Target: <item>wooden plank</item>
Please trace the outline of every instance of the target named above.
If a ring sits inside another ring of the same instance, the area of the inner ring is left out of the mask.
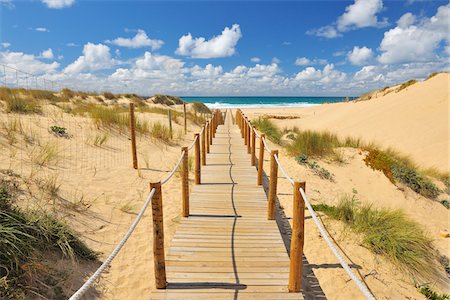
[[[250,165],[251,156],[247,152],[237,126],[230,123],[230,118],[227,114],[224,125],[218,125],[210,150],[206,155],[206,164],[201,170],[201,184],[195,185],[189,195],[190,215],[182,219],[171,242],[166,258],[167,289],[152,292],[149,299],[303,299],[302,293],[288,293],[289,267],[289,258],[276,222],[267,220],[268,203],[266,195],[262,187],[257,185],[258,175],[255,168]]]

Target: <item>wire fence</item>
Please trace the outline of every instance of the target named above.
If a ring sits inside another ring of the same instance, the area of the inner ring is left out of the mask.
[[[2,82],[3,87],[16,88],[34,89],[41,90],[48,90],[57,91],[66,87],[60,82],[53,80],[48,79],[48,74],[38,75],[32,74],[8,65],[0,64],[0,70],[2,77],[1,83]]]

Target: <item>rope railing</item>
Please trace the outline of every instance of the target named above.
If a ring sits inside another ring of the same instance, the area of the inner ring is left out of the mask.
[[[264,136],[257,133],[256,128],[255,129],[239,109],[237,112],[238,125],[243,133],[244,140],[248,138],[248,133],[245,131],[250,128],[254,135],[258,137],[264,150],[265,151],[270,152],[276,163],[276,167],[271,164],[271,174],[275,170],[273,174],[277,174],[275,169],[279,168],[285,177],[294,188],[294,203],[297,199],[295,194],[300,195],[309,211],[314,222],[330,249],[350,278],[357,286],[366,299],[375,300],[375,298],[364,283],[356,276],[333,243],[323,225],[317,216],[305,193],[304,183],[301,184],[293,180],[286,171],[282,165],[277,152],[272,153],[268,145]],[[291,265],[289,285],[289,290],[300,291],[300,278],[296,278],[292,278],[293,266],[297,269],[300,264],[291,258]],[[291,257],[294,256],[292,252],[293,249],[301,248],[301,253],[303,250],[303,241],[291,241]],[[260,161],[258,167],[258,185],[262,184],[261,176],[262,172],[262,168],[263,150],[260,154]],[[271,194],[276,193],[276,178],[270,177],[269,198]],[[298,218],[294,218],[294,225],[292,237],[297,239],[298,234],[294,234],[294,231],[298,232]],[[270,218],[270,205],[274,206],[274,200],[271,205],[269,200],[269,220]],[[294,209],[302,206],[297,202],[297,206],[294,205]],[[297,253],[297,259],[301,259],[301,254]],[[296,270],[298,272],[295,275],[301,274],[301,270]],[[294,210],[294,216],[297,216],[298,212]],[[303,220],[300,221],[304,223],[304,212],[303,215]],[[271,191],[274,187],[275,191]],[[302,277],[300,276],[293,276],[296,277]]]
[[[95,281],[112,261],[116,256],[122,248],[133,232],[142,218],[146,210],[154,195],[156,190],[152,188],[141,210],[135,220],[126,233],[122,239],[108,257],[102,264],[88,280],[68,299],[71,300],[76,300],[83,296],[88,289],[92,286]]]
[[[164,252],[163,241],[164,241],[163,230],[159,230],[162,226],[162,211],[161,186],[168,182],[178,170],[183,163],[182,185],[183,207],[183,216],[187,217],[189,215],[188,174],[188,153],[195,145],[196,167],[195,173],[196,179],[196,183],[200,185],[200,152],[199,141],[200,137],[205,131],[207,126],[210,126],[212,135],[221,121],[221,117],[216,111],[212,118],[201,129],[200,134],[196,134],[192,144],[188,147],[183,147],[181,153],[180,157],[172,171],[164,179],[157,183],[152,183],[149,194],[140,211],[136,218],[126,233],[108,257],[94,273],[88,279],[68,300],[79,300],[101,275],[106,268],[118,254],[129,238],[141,220],[149,204],[152,203],[153,215],[154,243],[159,246],[154,247],[155,279],[157,288],[162,288],[166,286],[165,265],[164,254],[160,254]],[[212,139],[207,141],[204,137],[203,143],[210,142],[212,143]],[[204,146],[202,151],[206,151]]]

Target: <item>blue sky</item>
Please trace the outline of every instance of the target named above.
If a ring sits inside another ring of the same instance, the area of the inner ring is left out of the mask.
[[[435,71],[448,70],[450,5],[448,1],[393,1],[371,0],[336,1],[209,1],[92,1],[70,0],[15,1],[1,0],[0,63],[17,68],[75,89],[100,91],[131,92],[146,95],[161,93],[185,95],[357,95],[372,89],[394,84],[413,78],[422,78]],[[14,84],[14,74],[8,71],[2,77],[10,85]]]

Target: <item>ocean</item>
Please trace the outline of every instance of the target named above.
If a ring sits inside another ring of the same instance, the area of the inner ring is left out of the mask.
[[[187,102],[202,102],[212,109],[225,108],[260,108],[283,107],[305,107],[328,103],[340,102],[345,101],[345,97],[255,97],[198,97],[190,96],[188,97],[180,97]],[[350,101],[356,97],[349,97]]]

